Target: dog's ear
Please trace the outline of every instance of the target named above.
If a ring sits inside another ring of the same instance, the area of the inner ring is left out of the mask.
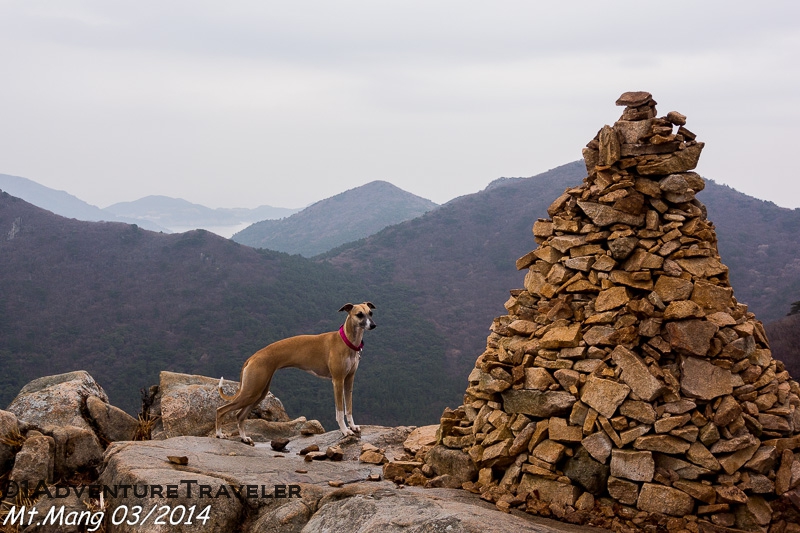
[[[342,308],[340,308],[339,312],[346,311],[346,312],[350,312],[354,306],[354,305],[350,303],[346,303]]]
[[[376,309],[375,305],[370,302],[365,302],[366,305],[371,309]]]

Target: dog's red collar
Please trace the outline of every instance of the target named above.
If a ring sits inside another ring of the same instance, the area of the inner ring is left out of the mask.
[[[339,334],[343,341],[350,349],[354,351],[361,351],[364,345],[364,342],[362,341],[359,346],[354,345],[347,337],[344,328],[343,324],[339,329]]]

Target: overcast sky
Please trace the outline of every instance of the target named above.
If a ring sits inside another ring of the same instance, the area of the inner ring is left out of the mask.
[[[408,191],[440,203],[479,190],[498,177],[531,176],[581,157],[581,149],[604,124],[613,124],[623,110],[613,105],[619,94],[631,90],[650,90],[662,115],[673,109],[688,116],[687,127],[706,143],[698,173],[784,207],[800,207],[797,155],[800,148],[800,9],[798,0],[741,2],[717,1],[690,2],[592,1],[290,1],[150,1],[0,1],[0,173],[18,175],[69,193],[100,207],[153,194],[173,196],[212,207],[302,206],[377,179],[386,180]]]

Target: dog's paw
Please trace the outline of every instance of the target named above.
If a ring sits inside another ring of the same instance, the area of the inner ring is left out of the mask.
[[[227,439],[228,436],[224,433],[220,432],[217,432],[215,435],[216,438],[221,439]]]
[[[361,432],[361,430],[360,426],[355,425],[351,425],[350,428],[352,431],[358,434],[362,433]]]
[[[251,438],[247,437],[242,437],[241,440],[244,443],[251,446],[255,446],[255,445],[254,441]]]
[[[351,429],[347,428],[339,430],[342,432],[343,437],[345,437],[354,436],[355,434]]]

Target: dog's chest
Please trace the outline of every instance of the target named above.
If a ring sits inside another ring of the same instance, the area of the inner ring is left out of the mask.
[[[358,366],[360,359],[360,350],[347,357],[344,362],[344,369],[346,374],[350,374],[355,372]]]

